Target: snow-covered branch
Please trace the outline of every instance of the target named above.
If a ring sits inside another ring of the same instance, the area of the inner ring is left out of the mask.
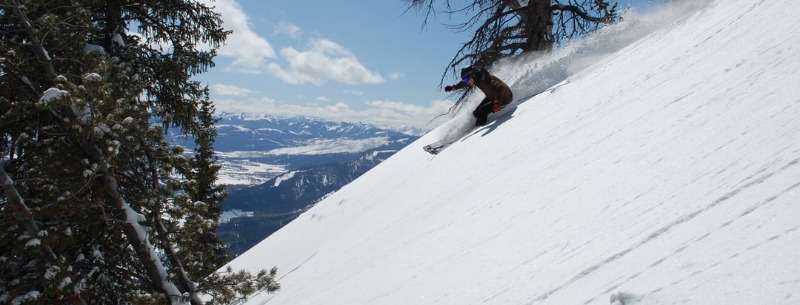
[[[107,163],[98,145],[91,140],[72,133],[73,139],[91,162],[100,165],[97,173],[101,179],[107,197],[117,210],[122,211],[121,217],[124,222],[123,231],[141,263],[145,266],[149,279],[154,287],[166,294],[171,304],[184,304],[185,297],[176,286],[170,280],[165,267],[156,254],[155,246],[149,240],[146,227],[140,224],[136,213],[121,195],[117,181],[114,177],[113,171]],[[10,10],[19,20],[33,50],[43,67],[48,85],[55,85],[58,75],[46,49],[36,35],[31,22],[23,11],[18,0],[3,0],[4,9]],[[13,189],[11,179],[3,169],[1,178],[3,189],[21,219],[25,220],[27,230],[39,231],[32,220],[33,216],[17,192]],[[78,118],[72,107],[65,107],[58,111],[51,111],[51,114],[64,124],[62,119],[66,118],[70,121],[74,121]],[[67,126],[61,126],[66,131],[72,130]],[[56,258],[51,249],[49,256]]]
[[[21,221],[26,230],[27,234],[32,237],[39,236],[40,230],[33,217],[33,214],[24,201],[24,200],[14,186],[13,179],[9,176],[5,170],[4,165],[0,164],[0,187],[9,202],[9,205],[13,214],[18,221]],[[55,261],[57,257],[54,252],[46,243],[42,248],[48,260]]]

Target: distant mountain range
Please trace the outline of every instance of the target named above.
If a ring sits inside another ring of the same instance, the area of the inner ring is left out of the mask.
[[[221,114],[221,121],[217,124],[218,136],[215,146],[221,163],[223,167],[220,176],[220,183],[228,185],[233,189],[263,183],[270,179],[293,170],[321,165],[342,164],[359,157],[365,152],[373,150],[396,150],[403,147],[418,137],[423,131],[406,128],[404,132],[382,128],[367,124],[329,121],[311,118],[300,117],[284,118],[272,116],[244,114]]]
[[[222,114],[217,126],[218,136],[215,146],[222,167],[218,182],[227,186],[229,195],[224,204],[225,214],[217,234],[227,242],[231,251],[236,255],[242,253],[286,224],[327,195],[341,188],[418,138],[422,131],[409,129],[402,132],[359,123],[335,122],[303,117],[283,118],[271,116],[242,114]]]

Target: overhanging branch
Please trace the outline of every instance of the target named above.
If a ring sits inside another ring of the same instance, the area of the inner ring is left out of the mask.
[[[600,17],[591,16],[579,7],[574,5],[551,5],[550,10],[554,12],[557,11],[568,11],[586,20],[599,23],[609,24],[612,22],[608,16]]]

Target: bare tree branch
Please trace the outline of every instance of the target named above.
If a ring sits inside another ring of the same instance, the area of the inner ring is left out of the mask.
[[[410,9],[414,8],[424,12],[423,24],[427,24],[430,18],[438,12],[448,14],[468,14],[467,21],[454,25],[445,26],[457,32],[472,31],[471,37],[459,48],[443,73],[439,86],[442,86],[448,73],[456,73],[459,66],[469,65],[488,67],[502,58],[511,57],[531,52],[550,52],[554,46],[596,29],[599,24],[608,24],[617,19],[616,4],[611,5],[605,0],[529,0],[523,3],[517,0],[473,0],[456,9],[451,8],[449,0],[406,0]],[[436,4],[440,3],[447,8],[438,10]],[[589,10],[597,12],[596,16],[589,14]],[[560,23],[555,22],[556,15]]]
[[[572,13],[580,17],[585,20],[593,22],[600,23],[609,24],[613,22],[612,16],[595,17],[588,14],[582,9],[575,5],[563,5],[557,4],[559,5],[551,5],[551,11],[567,11]]]

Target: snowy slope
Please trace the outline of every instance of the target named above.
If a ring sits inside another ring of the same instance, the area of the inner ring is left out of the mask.
[[[561,86],[523,102],[507,116],[473,133],[434,157],[423,152],[421,147],[458,127],[460,116],[414,143],[336,193],[231,263],[234,268],[259,269],[278,266],[282,291],[254,296],[247,304],[384,304],[706,304],[800,304],[800,22],[789,15],[800,10],[800,0],[717,0],[684,12],[672,11],[660,24],[641,33],[642,39],[619,39],[620,47],[575,47],[553,57],[569,67],[553,73],[554,66],[540,61],[495,69],[513,84],[517,98],[531,92],[537,70]],[[629,30],[652,26],[653,16],[641,16],[618,26]],[[613,28],[599,34],[602,42],[618,36]]]

